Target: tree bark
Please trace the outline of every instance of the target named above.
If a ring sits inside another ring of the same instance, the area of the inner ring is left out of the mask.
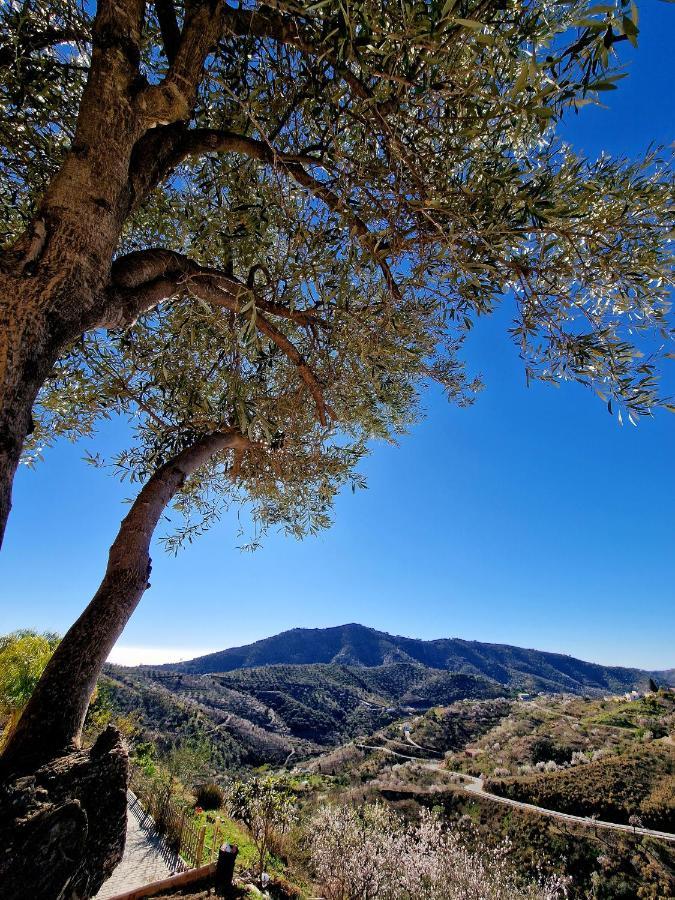
[[[83,332],[100,324],[100,307],[110,275],[111,264],[132,199],[129,178],[130,161],[137,142],[153,124],[143,98],[150,89],[138,73],[145,6],[144,0],[100,0],[93,27],[92,60],[81,102],[73,144],[41,200],[30,228],[14,246],[0,255],[0,545],[11,506],[11,488],[24,442],[32,427],[31,408],[39,391],[60,353]]]
[[[149,84],[139,69],[146,6],[145,0],[99,0],[93,25],[91,64],[81,102],[73,144],[41,201],[29,230],[12,248],[0,254],[0,547],[11,507],[12,485],[25,440],[32,428],[31,410],[39,391],[57,359],[72,342],[89,329],[127,324],[124,296],[111,291],[111,266],[127,217],[192,149],[188,127],[207,55],[222,33],[243,28],[241,11],[234,11],[223,0],[188,5],[180,32],[171,3],[162,2],[158,11],[170,67],[161,84]],[[255,12],[255,23],[278,40],[297,44],[297,28],[270,11],[264,15]],[[303,170],[298,158],[287,158],[294,177],[335,207],[337,200]],[[151,308],[167,296],[172,284],[159,280],[134,300],[139,307]],[[261,144],[238,138],[235,144],[240,151],[243,143],[261,159],[278,161],[276,154],[263,153]],[[301,375],[316,395],[307,371]]]
[[[78,748],[89,700],[106,659],[148,586],[151,564],[149,549],[154,530],[165,508],[189,476],[215,454],[225,449],[248,449],[252,445],[235,428],[203,437],[182,451],[156,471],[143,488],[123,521],[110,550],[106,572],[97,592],[83,613],[68,631],[56,649],[0,758],[0,766],[4,774],[19,774],[35,770],[42,763]]]

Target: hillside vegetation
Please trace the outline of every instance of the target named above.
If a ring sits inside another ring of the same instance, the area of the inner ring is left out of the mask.
[[[615,757],[602,759],[569,769],[530,776],[487,780],[485,790],[518,800],[576,815],[597,817],[603,820],[629,824],[630,818],[637,815],[645,826],[671,832],[675,831],[675,803],[673,753],[670,747],[647,747]]]
[[[472,821],[484,841],[497,843],[507,837],[511,845],[510,854],[523,873],[557,874],[571,878],[567,896],[580,900],[630,898],[665,900],[675,895],[675,847],[664,842],[557,820],[533,811],[506,808],[484,795],[462,791],[453,773],[458,770],[477,775],[498,772],[484,783],[487,789],[543,807],[630,825],[631,816],[638,816],[645,826],[674,832],[675,790],[672,737],[675,727],[675,695],[662,691],[629,703],[620,698],[596,699],[552,695],[526,700],[465,700],[400,719],[354,742],[297,765],[298,778],[303,773],[307,792],[347,799],[356,804],[379,798],[411,816],[421,807],[440,810],[450,822]]]
[[[637,746],[652,745],[675,731],[675,693],[663,691],[627,703],[623,698],[580,698],[565,696],[540,696],[524,702],[513,702],[509,714],[461,751],[448,757],[447,767],[472,774],[501,777],[519,775],[530,775],[563,767],[582,765],[593,761],[633,750]]]
[[[246,668],[276,665],[334,664],[368,668],[400,663],[417,664],[430,669],[485,677],[511,689],[533,691],[582,693],[591,692],[617,692],[646,685],[651,674],[664,684],[672,682],[672,673],[651,673],[629,668],[604,666],[579,660],[569,656],[504,645],[483,643],[452,638],[427,641],[391,635],[355,623],[331,628],[315,629],[294,629],[242,647],[232,648],[181,663],[168,665],[163,668],[189,673],[222,673]]]
[[[193,675],[158,669],[129,669],[111,666],[106,669],[106,684],[114,707],[120,714],[136,710],[146,738],[167,746],[198,733],[207,734],[217,749],[218,758],[227,766],[281,764],[289,755],[308,756],[360,734],[368,733],[414,710],[464,697],[497,697],[503,690],[500,685],[479,676],[439,672],[417,664],[398,663],[372,668],[331,665],[275,665],[211,675]]]

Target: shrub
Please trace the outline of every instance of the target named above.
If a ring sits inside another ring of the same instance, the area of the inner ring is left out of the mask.
[[[581,816],[595,815],[604,820],[626,824],[631,814],[641,810],[652,828],[668,830],[673,826],[673,783],[671,754],[664,749],[653,749],[653,744],[626,754],[586,763],[570,769],[518,778],[490,778],[485,784],[487,791],[539,806]]]
[[[296,900],[303,897],[303,893],[299,888],[281,876],[276,876],[269,886],[268,891],[275,900]]]
[[[557,764],[570,763],[572,756],[572,749],[568,747],[563,747],[555,745],[548,737],[540,737],[533,742],[531,750],[531,756],[533,763],[541,763],[553,762]]]
[[[204,810],[218,810],[224,805],[224,792],[216,783],[206,783],[197,787],[195,791],[195,797],[196,805],[200,807]]]
[[[323,806],[312,819],[307,835],[313,870],[322,894],[328,900],[349,900],[356,897],[378,900],[465,900],[469,897],[494,900],[557,900],[565,895],[565,882],[557,878],[547,881],[523,881],[514,871],[508,858],[510,847],[506,844],[490,849],[469,848],[457,831],[445,828],[440,818],[424,809],[417,824],[407,824],[383,804],[365,804],[357,808],[353,806]]]
[[[232,816],[245,824],[250,833],[258,855],[258,877],[262,876],[268,860],[278,843],[279,837],[288,830],[295,816],[293,798],[285,781],[267,776],[254,778],[247,781],[237,781],[231,787],[229,800]]]

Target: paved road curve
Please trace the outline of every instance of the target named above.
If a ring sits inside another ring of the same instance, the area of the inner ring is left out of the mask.
[[[675,843],[675,834],[663,832],[657,830],[604,821],[580,816],[573,815],[500,796],[484,790],[482,779],[459,772],[444,769],[444,774],[455,776],[457,780],[455,786],[459,789],[477,795],[495,802],[558,819],[578,824],[585,827],[612,830],[653,837],[670,842]],[[384,746],[374,746],[362,743],[355,743],[358,748],[374,751],[380,751],[421,764],[425,768],[438,770],[443,765],[442,761],[432,761],[424,760],[418,757],[408,756],[390,749]]]
[[[94,900],[103,900],[167,877],[176,871],[176,858],[166,846],[160,836],[155,833],[153,820],[146,816],[133,794],[129,793],[128,805],[127,835],[123,858],[111,877],[104,884]]]

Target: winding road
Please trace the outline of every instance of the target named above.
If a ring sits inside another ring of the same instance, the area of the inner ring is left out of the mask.
[[[566,813],[515,800],[486,791],[483,785],[483,779],[460,772],[444,769],[444,774],[455,778],[454,787],[467,793],[505,805],[594,829],[614,830],[636,835],[648,836],[675,843],[675,834],[660,831],[652,829],[605,821]],[[437,770],[443,768],[443,760],[431,761],[394,751],[387,747],[354,742],[359,749],[382,752],[420,764],[423,768]]]

